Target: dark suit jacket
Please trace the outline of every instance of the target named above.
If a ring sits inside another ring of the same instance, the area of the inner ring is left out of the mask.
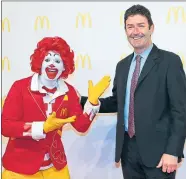
[[[153,167],[157,165],[163,153],[165,153],[180,157],[183,155],[183,151],[186,134],[186,79],[182,64],[179,56],[173,53],[159,49],[154,45],[146,61],[139,78],[135,93],[134,101],[135,129],[136,139],[143,162],[147,167]],[[125,94],[128,74],[133,54],[131,54],[122,60],[117,64],[113,87],[112,92],[112,96],[100,99],[101,103],[100,113],[117,112],[116,149],[115,160],[117,163],[120,159],[124,140],[124,116]],[[88,97],[82,97],[81,102],[83,106],[87,98]]]

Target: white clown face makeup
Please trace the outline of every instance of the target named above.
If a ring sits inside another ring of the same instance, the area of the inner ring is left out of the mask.
[[[57,80],[62,73],[65,69],[64,70],[64,65],[62,60],[60,54],[57,53],[53,51],[49,51],[45,57],[42,63],[41,71],[41,75],[47,80]]]

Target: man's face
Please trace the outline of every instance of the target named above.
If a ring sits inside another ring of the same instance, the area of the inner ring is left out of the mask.
[[[151,43],[151,34],[152,34],[154,29],[154,25],[151,26],[149,30],[149,26],[148,21],[146,17],[141,15],[135,15],[133,16],[129,16],[127,20],[126,21],[126,33],[129,43],[133,46],[134,50],[142,50],[148,48],[148,47]]]
[[[49,51],[46,55],[42,63],[41,74],[47,79],[54,80],[58,79],[60,75],[61,75],[64,70],[64,65],[62,60],[60,54],[57,54],[59,53],[53,51]]]

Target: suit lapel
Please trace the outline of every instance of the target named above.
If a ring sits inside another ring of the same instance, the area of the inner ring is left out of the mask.
[[[133,54],[132,54],[128,56],[127,59],[126,58],[123,62],[122,68],[121,66],[119,73],[118,71],[120,77],[121,77],[119,81],[120,81],[121,89],[121,93],[123,96],[121,100],[122,100],[122,107],[124,104],[125,94],[127,83],[128,76],[131,63],[133,56]]]
[[[144,65],[138,80],[138,83],[136,89],[137,89],[140,84],[145,78],[151,70],[156,63],[156,61],[155,61],[158,57],[159,56],[158,49],[155,45],[154,45]]]

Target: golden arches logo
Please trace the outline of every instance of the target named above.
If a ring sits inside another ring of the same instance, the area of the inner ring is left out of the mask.
[[[3,59],[2,57],[2,71],[6,70],[5,69],[5,64],[6,64],[8,72],[9,70],[10,72],[10,59],[9,61],[8,57],[4,57]]]
[[[60,116],[67,116],[67,108],[62,108],[60,114]]]
[[[124,26],[124,17],[125,11],[122,11],[120,14],[120,25],[123,26]]]
[[[35,31],[38,30],[38,24],[40,24],[40,26],[43,30],[44,27],[45,22],[46,24],[47,29],[51,28],[50,27],[50,22],[47,16],[37,16],[35,22],[34,27]]]
[[[90,56],[87,54],[84,55],[80,54],[78,55],[77,56],[75,62],[75,68],[78,69],[80,65],[80,60],[81,62],[81,67],[84,68],[85,68],[86,63],[88,65],[88,69],[91,70],[92,68]]]
[[[173,7],[169,8],[169,9],[166,21],[167,24],[170,23],[171,16],[173,18],[175,23],[179,22],[178,21],[179,18],[183,23],[186,23],[186,13],[184,9],[185,8],[180,6],[178,7]]]
[[[86,25],[88,22],[88,27],[91,28],[92,26],[92,20],[90,14],[91,13],[78,13],[78,15],[76,17],[76,28],[80,27],[79,26],[79,21],[81,20],[82,27],[85,27],[85,23]]]
[[[7,17],[3,19],[2,22],[2,30],[4,33],[5,29],[5,25],[7,28],[8,32],[10,32],[10,22],[8,18]]]

